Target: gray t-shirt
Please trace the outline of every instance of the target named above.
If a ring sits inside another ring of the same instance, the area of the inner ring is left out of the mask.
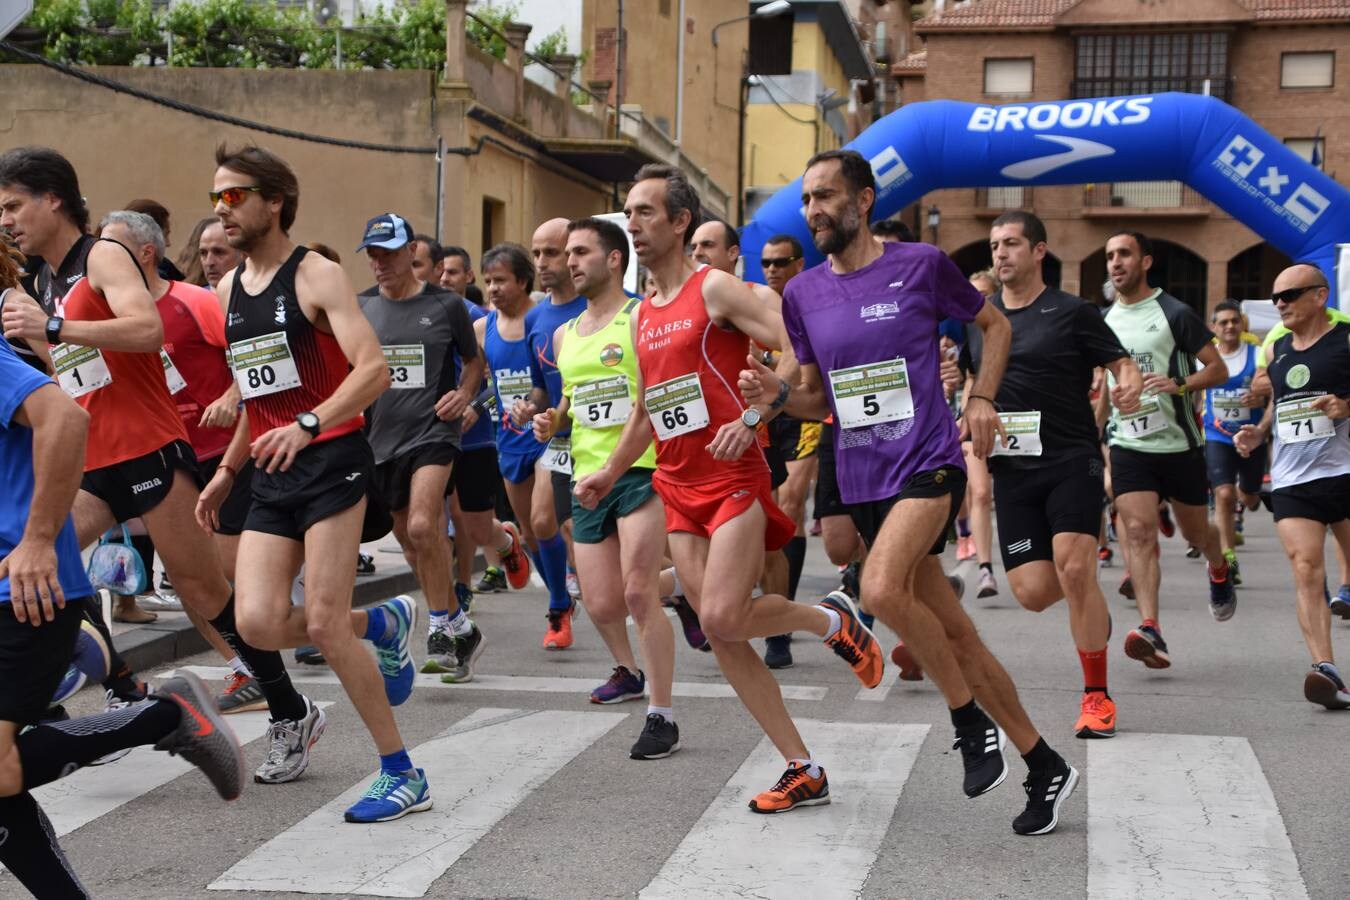
[[[478,356],[478,346],[470,318],[461,299],[452,292],[442,291],[427,283],[421,293],[406,300],[391,300],[381,294],[359,296],[360,305],[380,341],[391,375],[392,387],[380,396],[367,411],[369,440],[378,465],[430,444],[443,443],[460,446],[460,420],[445,422],[435,415],[435,404],[443,395],[457,386],[452,347],[465,360]]]

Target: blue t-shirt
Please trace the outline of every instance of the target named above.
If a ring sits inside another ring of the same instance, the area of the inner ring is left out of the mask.
[[[461,434],[461,451],[469,451],[495,446],[495,417],[490,413],[479,417],[473,427]],[[488,312],[478,305],[465,299],[464,304],[472,322],[487,316]],[[453,356],[455,360],[455,383],[458,384],[462,363],[457,353]],[[479,391],[487,387],[489,381],[485,377]]]
[[[553,336],[558,327],[580,316],[587,309],[587,299],[582,295],[565,304],[555,305],[550,295],[527,312],[525,319],[525,330],[531,353],[530,367],[533,385],[547,389],[550,406],[556,408],[562,399],[562,377],[556,365],[556,356],[553,346]],[[570,423],[559,431],[560,436],[570,434]]]
[[[485,361],[493,379],[497,423],[496,442],[498,453],[536,458],[542,455],[547,446],[536,440],[531,427],[518,428],[512,421],[510,413],[515,401],[529,397],[533,384],[531,374],[531,352],[527,339],[507,340],[501,337],[497,327],[498,312],[494,310],[486,317],[485,334],[483,344]]]
[[[33,431],[14,422],[14,417],[27,398],[40,387],[54,386],[53,381],[24,362],[7,342],[0,341],[0,483],[5,487],[0,493],[0,559],[8,556],[22,540],[34,494]],[[68,600],[91,596],[94,592],[86,575],[71,518],[68,514],[56,541],[58,576],[62,590]],[[0,604],[11,601],[9,578],[0,579]]]

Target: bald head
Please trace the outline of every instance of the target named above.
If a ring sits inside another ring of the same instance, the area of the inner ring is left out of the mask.
[[[1326,277],[1317,266],[1305,263],[1296,263],[1281,271],[1275,280],[1273,290],[1275,292],[1295,287],[1301,287],[1315,285],[1325,287],[1327,283]]]
[[[695,230],[692,240],[692,257],[698,262],[726,272],[734,274],[736,262],[740,256],[738,237],[735,231],[727,223],[714,219],[705,222]]]
[[[1327,278],[1315,265],[1299,263],[1282,270],[1274,281],[1272,293],[1282,324],[1296,332],[1309,327],[1313,327],[1324,318],[1329,292]]]
[[[553,218],[539,225],[533,235],[531,249],[540,288],[553,295],[555,300],[568,301],[576,295],[567,265],[566,249],[568,220],[563,218]]]

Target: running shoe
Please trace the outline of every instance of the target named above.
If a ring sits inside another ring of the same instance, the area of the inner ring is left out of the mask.
[[[963,562],[975,557],[976,553],[976,549],[973,536],[968,535],[964,536],[959,536],[956,543],[956,558],[958,562]]]
[[[1305,698],[1313,703],[1319,704],[1328,709],[1336,710],[1350,708],[1350,693],[1335,666],[1327,661],[1314,665],[1305,678],[1304,688]]]
[[[1003,754],[1006,738],[1005,733],[985,714],[981,724],[956,729],[953,748],[961,751],[964,769],[963,789],[968,798],[973,798],[989,791],[1001,784],[1008,774],[1008,766]]]
[[[958,601],[962,599],[965,593],[966,585],[963,577],[958,574],[947,574],[947,579]]]
[[[416,624],[418,608],[415,600],[407,595],[400,595],[380,605],[385,615],[394,621],[395,627],[386,637],[373,641],[379,670],[384,680],[385,692],[391,706],[398,706],[407,700],[411,693],[414,681],[414,668],[410,647],[410,639]]]
[[[1211,573],[1209,580],[1210,598],[1210,611],[1215,620],[1221,622],[1231,619],[1235,612],[1237,600],[1235,589],[1234,571],[1230,568],[1223,579],[1216,581]]]
[[[679,732],[677,724],[667,721],[660,713],[649,713],[641,735],[630,750],[630,759],[647,760],[667,758],[679,749]]]
[[[1120,595],[1132,601],[1136,600],[1136,595],[1130,574],[1126,574],[1119,585],[1118,591]]]
[[[857,602],[860,598],[860,578],[862,563],[858,560],[854,560],[841,569],[841,584],[840,589]]]
[[[582,596],[579,579],[575,571],[567,570],[565,580],[565,589],[571,600],[575,603],[581,600]]]
[[[323,711],[308,698],[301,695],[306,707],[306,713],[300,720],[288,719],[275,720],[270,723],[267,737],[269,749],[266,758],[254,772],[254,781],[258,783],[278,784],[292,781],[300,777],[307,767],[312,746],[320,739],[326,727],[326,717]]]
[[[994,596],[998,594],[998,590],[996,581],[991,569],[981,567],[980,572],[977,591],[977,598],[985,598]]]
[[[1188,559],[1197,559],[1202,555],[1202,549],[1192,544],[1188,544],[1185,556]]]
[[[479,628],[471,622],[471,629],[468,634],[455,637],[455,664],[453,669],[442,676],[442,683],[466,683],[473,680],[475,664],[485,646],[485,640]]]
[[[517,527],[514,523],[506,522],[501,527],[511,537],[511,548],[504,553],[498,551],[498,556],[504,570],[506,579],[512,589],[521,590],[528,585],[530,580],[530,563]]]
[[[106,642],[96,628],[87,620],[82,620],[69,667],[49,702],[49,706],[58,706],[86,685],[99,683],[108,677],[110,666],[110,652]]]
[[[1108,546],[1099,547],[1098,558],[1099,568],[1107,568],[1111,567],[1113,563],[1114,553],[1112,549]]]
[[[162,590],[141,595],[137,599],[137,604],[144,609],[159,612],[183,612],[182,600],[176,595]]]
[[[434,631],[429,634],[427,640],[427,655],[420,672],[427,673],[447,673],[453,671],[457,663],[457,654],[454,636],[447,631]]]
[[[294,658],[297,663],[308,665],[326,665],[326,659],[318,648],[312,645],[305,645],[294,649]]]
[[[1075,725],[1076,737],[1081,739],[1108,738],[1114,737],[1116,722],[1116,707],[1113,700],[1101,691],[1084,692],[1081,703],[1081,713]]]
[[[373,556],[359,551],[357,561],[356,570],[357,576],[367,576],[375,574],[376,570],[375,560]]]
[[[113,690],[106,690],[105,695],[104,713],[125,708],[137,702],[141,702],[145,698],[133,699],[129,697],[117,695]],[[127,747],[107,754],[92,761],[89,766],[103,766],[119,761],[130,753],[133,748]]]
[[[814,778],[809,775],[809,767],[789,764],[787,769],[772,788],[755,796],[749,803],[749,808],[754,812],[768,814],[785,812],[800,806],[824,805],[830,803],[828,783],[823,767],[819,776]]]
[[[590,695],[590,703],[609,705],[631,700],[639,700],[645,696],[645,675],[640,671],[635,675],[624,666],[620,665],[615,667],[609,679],[604,683],[593,690]]]
[[[1243,582],[1241,576],[1239,563],[1237,555],[1234,549],[1230,548],[1224,550],[1223,554],[1228,565],[1230,574],[1234,587],[1241,586]]]
[[[504,592],[508,590],[508,583],[504,571],[494,566],[487,566],[483,576],[473,587],[473,593],[478,594]]]
[[[217,707],[222,714],[230,714],[267,708],[267,702],[260,686],[252,676],[232,671],[225,679],[225,687],[223,693],[216,698]]]
[[[468,614],[471,610],[474,599],[474,592],[468,585],[461,582],[455,582],[454,588],[455,596],[461,610]]]
[[[675,595],[673,607],[680,621],[685,639],[691,648],[701,651],[707,652],[711,650],[709,642],[701,627],[697,613],[684,595]]]
[[[1175,535],[1176,529],[1171,514],[1170,506],[1164,504],[1159,508],[1158,519],[1158,528],[1162,535],[1169,539]]]
[[[1350,584],[1341,584],[1336,595],[1329,600],[1329,607],[1332,614],[1338,616],[1343,619],[1350,619]]]
[[[353,823],[375,823],[395,820],[411,813],[432,809],[433,802],[424,770],[415,768],[415,777],[382,771],[361,799],[345,811],[344,820]]]
[[[791,651],[791,635],[777,635],[766,637],[765,642],[764,662],[769,669],[785,669],[790,668],[795,664]]]
[[[824,642],[839,656],[848,662],[861,682],[868,688],[874,688],[880,683],[884,668],[882,654],[873,634],[861,621],[853,601],[840,590],[829,593],[819,604],[838,613],[841,621],[839,629]]]
[[[1156,626],[1142,625],[1130,631],[1125,639],[1124,650],[1127,656],[1144,663],[1146,667],[1154,669],[1164,669],[1171,665],[1166,644]]]
[[[1054,830],[1058,823],[1060,809],[1075,789],[1079,779],[1077,770],[1057,755],[1055,766],[1042,772],[1029,772],[1023,784],[1028,798],[1026,808],[1014,821],[1013,829],[1017,834],[1030,836],[1046,834]]]
[[[920,665],[902,641],[898,642],[893,648],[890,654],[891,662],[898,667],[900,680],[909,681],[923,681],[923,673]]]
[[[572,608],[560,610],[550,610],[547,614],[548,623],[542,645],[545,650],[556,651],[569,648],[573,643],[573,637],[571,623],[573,612]]]
[[[155,748],[181,757],[201,770],[224,800],[231,801],[240,797],[244,782],[244,758],[241,747],[233,731],[217,710],[215,701],[201,679],[189,672],[183,672],[167,680],[152,695],[155,699],[173,702],[180,708],[180,721],[178,727],[155,744]]]

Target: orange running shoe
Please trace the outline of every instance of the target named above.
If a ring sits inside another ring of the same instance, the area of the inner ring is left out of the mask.
[[[851,598],[842,591],[836,590],[827,595],[821,602],[821,606],[837,612],[842,623],[835,634],[824,641],[837,655],[849,662],[855,673],[866,688],[874,688],[879,685],[884,669],[882,654],[873,634],[863,623]]]
[[[755,796],[749,803],[749,808],[754,812],[766,814],[786,812],[798,806],[822,805],[830,803],[828,783],[823,767],[818,778],[810,777],[808,767],[790,765],[772,788]]]
[[[918,662],[902,642],[898,642],[892,650],[890,655],[892,663],[899,667],[899,679],[907,681],[923,681],[923,672]]]
[[[1115,737],[1116,707],[1114,701],[1101,691],[1090,691],[1083,694],[1081,705],[1081,713],[1075,726],[1076,736],[1081,739],[1101,739]]]
[[[503,522],[502,528],[512,539],[511,549],[505,553],[498,551],[498,556],[505,572],[509,585],[514,589],[522,589],[528,585],[530,578],[530,563],[517,527],[513,523]]]
[[[543,649],[556,651],[569,648],[573,643],[573,637],[571,623],[575,605],[567,610],[549,611],[547,616],[548,624],[545,636],[543,640]]]

